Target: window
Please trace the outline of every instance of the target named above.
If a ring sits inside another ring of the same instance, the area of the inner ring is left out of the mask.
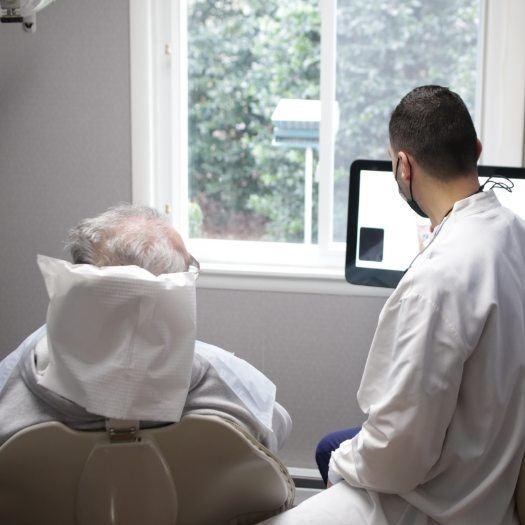
[[[193,0],[146,2],[131,0],[131,52],[133,148],[133,200],[153,205],[171,215],[174,223],[190,240],[190,248],[205,265],[237,273],[241,266],[257,273],[276,266],[282,275],[306,268],[312,274],[343,275],[348,169],[355,158],[386,158],[387,126],[390,112],[403,94],[419,84],[438,83],[459,91],[472,112],[485,147],[485,163],[521,164],[523,152],[525,61],[522,56],[525,40],[520,28],[525,17],[525,8],[519,0],[419,0],[371,2],[367,0],[289,0]]]
[[[300,141],[302,133],[308,140],[308,129],[300,130],[287,129],[291,138],[296,134],[296,140],[282,141],[276,135],[272,115],[281,99],[301,99],[310,102],[319,100],[320,56],[320,17],[316,0],[255,0],[233,1],[189,0],[187,17],[188,53],[188,126],[190,225],[190,237],[197,238],[268,241],[301,243],[305,239],[304,208],[304,185],[305,162],[310,173],[317,160],[318,139],[314,129],[310,142]]]
[[[336,94],[341,113],[340,124],[335,144],[334,201],[334,240],[346,241],[346,197],[348,190],[348,167],[356,158],[387,159],[386,148],[388,141],[387,125],[391,111],[404,94],[419,84],[435,84],[447,86],[460,94],[474,117],[479,110],[476,106],[478,45],[480,41],[480,0],[436,0],[428,1],[414,0],[403,2],[392,0],[373,2],[362,0],[339,0],[337,21]]]

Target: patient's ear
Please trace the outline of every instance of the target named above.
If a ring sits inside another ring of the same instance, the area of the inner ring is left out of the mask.
[[[169,235],[172,243],[175,249],[180,253],[184,260],[187,267],[191,263],[191,256],[187,250],[184,242],[180,234],[172,227]]]

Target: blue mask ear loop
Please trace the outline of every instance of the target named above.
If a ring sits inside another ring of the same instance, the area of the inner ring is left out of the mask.
[[[396,165],[394,175],[396,183],[397,183],[397,177],[399,162],[400,159],[398,154],[398,156],[396,161]],[[409,186],[410,196],[410,200],[413,201],[414,201],[412,191],[412,177],[411,175]],[[408,162],[412,172],[412,169],[409,161]]]
[[[399,161],[399,154],[396,161],[395,171],[394,172],[394,177],[397,184],[397,176]]]
[[[412,202],[414,202],[419,209],[419,210],[423,211],[415,199],[414,199],[412,191],[412,182],[413,178],[412,173],[413,170],[409,159],[407,155],[407,161],[409,165],[411,172],[410,182],[409,184],[410,198]],[[429,217],[428,216],[425,212],[425,218]]]
[[[395,172],[394,173],[396,183],[397,181],[397,177],[399,162],[400,159],[398,154],[398,156],[396,162]],[[410,178],[409,188],[410,194],[410,200],[414,201],[412,191],[412,175]],[[409,164],[411,170],[412,172],[412,168],[407,156],[407,160]]]
[[[416,202],[413,197],[412,188],[412,182],[413,178],[412,173],[412,167],[407,155],[407,161],[409,165],[411,172],[409,187],[410,195],[410,200],[413,200],[411,201]],[[418,206],[419,208],[419,205]]]
[[[412,210],[420,216],[426,218],[428,218],[428,214],[422,209],[418,203],[413,197],[412,186],[413,170],[410,162],[407,155],[407,161],[409,165],[411,172],[409,187],[410,195],[410,199],[411,200],[407,201]]]
[[[410,194],[410,200],[415,202],[413,198],[412,187],[412,175],[410,178],[409,188]],[[397,176],[399,161],[400,160],[399,155],[398,155],[396,163],[395,172],[394,174],[396,182],[397,182]],[[410,168],[412,172],[412,168],[409,160],[407,156],[407,161],[410,167]]]

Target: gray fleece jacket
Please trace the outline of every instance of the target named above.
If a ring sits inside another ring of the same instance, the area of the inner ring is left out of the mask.
[[[85,409],[39,385],[38,377],[45,369],[45,356],[37,355],[35,351],[36,344],[29,344],[9,355],[0,365],[0,445],[21,429],[39,423],[50,421],[58,421],[78,430],[88,430],[105,428],[105,418],[88,412]],[[225,417],[239,424],[265,446],[274,452],[281,448],[291,430],[292,425],[290,417],[286,410],[278,403],[274,404],[272,431],[258,420],[206,359],[195,353],[193,362],[190,386],[183,414],[210,414]],[[142,427],[158,426],[160,422],[141,422]]]

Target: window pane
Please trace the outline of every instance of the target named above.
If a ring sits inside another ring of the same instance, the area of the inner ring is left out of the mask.
[[[320,43],[320,18],[316,0],[190,0],[188,5],[189,139],[190,231],[191,237],[299,242],[304,240],[305,165],[309,154],[300,141],[284,147],[274,144],[274,128],[271,117],[280,99],[319,99]],[[313,242],[316,238],[317,220],[316,212],[317,185],[314,181],[313,185]],[[318,156],[314,137],[312,151],[314,171]]]
[[[435,84],[447,86],[460,94],[474,117],[480,0],[390,0],[339,0],[337,15],[337,79],[336,96],[339,104],[340,122],[335,148],[334,225],[334,241],[345,241],[349,166],[356,158],[387,159],[388,135],[388,123],[390,114],[403,95],[418,85]]]

